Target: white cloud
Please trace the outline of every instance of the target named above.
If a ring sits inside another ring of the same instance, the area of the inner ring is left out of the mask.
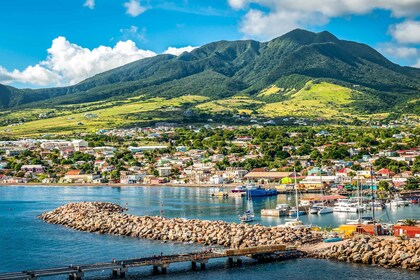
[[[141,5],[139,0],[131,0],[128,2],[124,3],[124,7],[127,9],[126,13],[133,17],[136,17],[146,11],[147,9]]]
[[[97,74],[126,64],[144,58],[156,56],[156,52],[139,49],[132,40],[120,41],[113,47],[103,46],[99,46],[91,50],[69,42],[65,37],[60,36],[53,40],[51,47],[47,50],[48,54],[47,58],[33,66],[29,66],[22,71],[16,69],[9,71],[0,65],[0,83],[5,84],[11,84],[16,83],[31,86],[63,86],[72,85]],[[178,48],[170,47],[163,53],[168,54],[179,55],[184,52],[189,52],[198,47],[189,46]],[[128,29],[137,32],[137,28],[133,26]]]
[[[301,0],[228,0],[229,5],[234,9],[248,9],[240,24],[240,30],[247,36],[251,36],[259,38],[270,39],[294,28],[321,25],[327,23],[330,18],[355,14],[358,15],[369,13],[376,9],[388,10],[392,12],[393,16],[398,17],[415,16],[420,13],[420,0],[371,0],[367,1],[363,0],[319,0],[315,1]]]
[[[86,7],[91,8],[89,9],[94,9],[95,5],[95,0],[86,0],[83,6]]]
[[[417,21],[407,20],[403,22],[395,25],[392,25],[389,29],[390,34],[391,34],[394,39],[401,43],[420,43],[420,21]]]
[[[245,0],[228,0],[229,5],[233,8],[236,9],[240,9],[244,7],[249,1]]]
[[[34,66],[30,66],[26,68],[26,69],[22,71],[16,70],[9,72],[4,68],[0,66],[0,82],[5,84],[9,84],[15,82],[27,83],[35,85],[47,86],[53,81],[58,81],[60,78],[60,76],[52,71],[38,64]]]
[[[417,48],[411,47],[401,46],[390,43],[385,43],[387,44],[383,44],[379,45],[378,49],[380,52],[393,57],[400,58],[411,58],[415,57],[420,56],[420,52]]]
[[[0,66],[0,83],[10,84],[11,83],[24,83],[32,85],[51,86],[59,86],[75,84],[85,79],[94,75],[123,65],[146,57],[151,57],[157,54],[153,52],[139,49],[134,42],[130,40],[124,41],[119,41],[114,47],[100,46],[91,50],[69,42],[65,37],[59,37],[53,40],[51,48],[48,49],[48,56],[46,60],[42,61],[34,66],[28,66],[24,71],[14,70],[9,72],[4,68]]]
[[[418,48],[406,46],[395,43],[383,43],[378,45],[377,50],[392,60],[397,60],[400,64],[407,65],[415,67],[420,67],[420,49]]]
[[[145,41],[146,39],[145,35],[146,33],[146,29],[144,26],[140,31],[137,26],[130,26],[130,28],[124,29],[125,28],[120,29],[120,31],[124,40],[131,39],[142,41]]]
[[[190,52],[198,47],[188,46],[187,46],[185,47],[177,48],[173,47],[169,47],[168,49],[163,52],[163,54],[171,54],[177,56],[185,52]]]

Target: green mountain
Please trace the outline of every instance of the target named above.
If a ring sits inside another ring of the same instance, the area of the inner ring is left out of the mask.
[[[290,93],[302,89],[308,81],[327,82],[354,89],[365,94],[362,102],[355,101],[352,106],[357,110],[373,113],[399,108],[409,111],[419,107],[420,69],[399,66],[391,62],[371,47],[363,44],[338,39],[329,32],[314,33],[298,29],[265,43],[250,40],[238,41],[222,41],[211,43],[179,56],[161,55],[140,60],[100,74],[85,80],[76,85],[67,87],[29,90],[0,85],[0,108],[5,109],[32,108],[52,108],[56,106],[108,100],[116,101],[141,95],[144,100],[157,97],[172,98],[187,95],[205,96],[213,100],[225,99],[239,94],[245,95],[253,99],[271,103],[286,100],[291,97]],[[280,89],[277,93],[262,97],[258,94],[274,85]],[[407,102],[412,102],[414,106],[406,106]]]

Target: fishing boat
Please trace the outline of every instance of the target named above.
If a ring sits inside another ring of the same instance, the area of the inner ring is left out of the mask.
[[[252,193],[248,192],[247,203],[247,208],[245,212],[244,212],[242,216],[240,216],[240,221],[243,222],[252,222],[254,219],[253,203],[252,202],[251,194]]]

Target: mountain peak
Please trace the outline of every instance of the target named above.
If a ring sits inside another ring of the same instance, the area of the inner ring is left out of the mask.
[[[273,40],[290,40],[300,44],[307,45],[315,43],[316,43],[336,42],[340,40],[328,31],[324,31],[317,33],[309,31],[302,29],[295,29]]]

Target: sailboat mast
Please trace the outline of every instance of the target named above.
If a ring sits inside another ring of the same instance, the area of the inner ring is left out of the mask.
[[[361,196],[360,189],[359,178],[357,175],[357,187],[358,203],[358,224],[362,223],[361,222],[361,212],[359,208],[361,204]]]
[[[374,230],[374,234],[375,236],[377,235],[375,221],[375,206],[374,208],[375,202],[374,194],[373,183],[373,167],[371,163],[370,168],[370,177],[371,185],[372,203],[372,214]]]
[[[295,219],[299,220],[299,208],[298,204],[299,205],[298,199],[297,182],[296,174],[296,170],[294,167],[294,182],[295,192],[296,208],[296,216],[297,218]]]

